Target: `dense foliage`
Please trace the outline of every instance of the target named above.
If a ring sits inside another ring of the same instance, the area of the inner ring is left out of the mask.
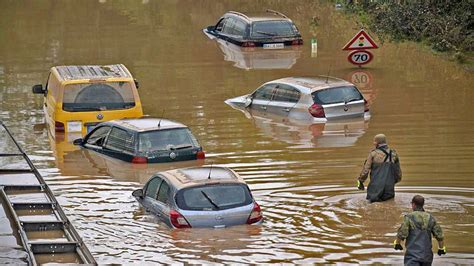
[[[453,52],[458,60],[462,61],[466,55],[472,55],[474,46],[473,21],[471,14],[474,9],[474,1],[468,0],[422,1],[369,1],[348,1],[348,10],[358,13],[363,23],[379,36],[388,37],[393,40],[404,40],[421,41],[432,47],[434,50],[442,52]]]

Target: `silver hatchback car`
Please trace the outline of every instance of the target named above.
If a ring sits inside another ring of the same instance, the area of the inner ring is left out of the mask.
[[[308,120],[314,123],[318,123],[336,119],[344,118],[363,117],[367,120],[370,116],[368,105],[361,92],[351,83],[344,80],[331,77],[316,77],[312,78],[300,77],[288,77],[265,83],[253,92],[253,93],[226,100],[226,103],[235,108],[249,108],[302,120]]]
[[[235,225],[260,223],[263,219],[260,207],[254,199],[248,187],[243,179],[231,169],[224,167],[193,167],[160,172],[151,177],[142,189],[135,190],[132,194],[145,208],[156,215],[169,226],[175,228],[208,227],[221,228]]]

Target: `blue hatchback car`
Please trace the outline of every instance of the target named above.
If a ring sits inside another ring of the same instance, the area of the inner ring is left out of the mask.
[[[84,139],[75,139],[74,144],[115,158],[134,163],[157,163],[200,159],[204,159],[205,155],[200,145],[188,127],[183,124],[169,120],[153,118],[141,118],[139,119],[125,119],[108,121],[100,124],[84,137]]]

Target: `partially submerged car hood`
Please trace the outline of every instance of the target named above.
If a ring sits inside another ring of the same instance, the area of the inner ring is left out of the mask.
[[[233,107],[243,108],[247,107],[251,104],[252,100],[250,97],[250,95],[242,95],[244,96],[240,96],[233,98],[228,99],[224,102],[227,104]]]

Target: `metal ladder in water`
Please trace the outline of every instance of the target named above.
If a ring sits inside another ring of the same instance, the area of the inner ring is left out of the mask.
[[[0,199],[6,203],[8,209],[4,211],[9,213],[18,231],[24,248],[28,255],[28,261],[30,265],[37,265],[45,263],[55,263],[96,264],[95,260],[90,252],[73,226],[70,222],[55,198],[51,190],[29,158],[14,138],[6,126],[0,120],[0,124],[4,129],[8,136],[13,142],[18,150],[18,153],[0,153],[0,157],[22,157],[28,165],[30,169],[0,169]]]

